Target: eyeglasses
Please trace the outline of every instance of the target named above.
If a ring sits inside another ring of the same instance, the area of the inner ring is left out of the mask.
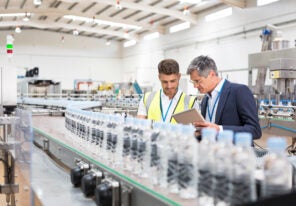
[[[202,79],[198,80],[190,80],[190,82],[194,85],[200,85],[202,81]]]

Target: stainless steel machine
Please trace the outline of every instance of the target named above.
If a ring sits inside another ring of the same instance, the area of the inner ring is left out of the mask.
[[[16,70],[12,67],[7,66],[5,67],[0,67],[0,143],[0,159],[1,163],[0,167],[1,171],[0,172],[3,176],[3,181],[0,182],[0,202],[6,205],[13,206],[17,205],[18,199],[16,197],[19,192],[19,182],[21,178],[23,182],[28,182],[30,171],[30,144],[32,135],[31,130],[30,114],[27,112],[23,112],[20,110],[16,110],[17,98]],[[23,205],[26,202],[21,201]],[[30,197],[26,198],[30,201]],[[24,169],[27,172],[23,173]],[[1,201],[3,198],[6,201]]]
[[[286,49],[264,51],[259,53],[249,54],[249,86],[257,97],[258,103],[258,108],[260,119],[260,123],[264,132],[277,136],[291,136],[293,141],[291,151],[295,154],[296,126],[296,48],[290,48]],[[256,81],[252,81],[256,73],[257,75]]]

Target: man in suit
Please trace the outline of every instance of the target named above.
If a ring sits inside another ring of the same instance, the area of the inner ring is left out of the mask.
[[[204,122],[194,122],[193,124],[197,127],[209,127],[214,128],[218,131],[228,130],[232,130],[235,132],[247,132],[251,133],[254,139],[260,138],[262,134],[261,132],[255,100],[249,88],[245,85],[232,83],[218,76],[216,64],[213,59],[207,56],[199,56],[192,60],[192,61],[188,67],[187,72],[190,76],[191,81],[194,85],[194,87],[198,89],[200,93],[206,94],[201,103],[201,112],[206,121]]]

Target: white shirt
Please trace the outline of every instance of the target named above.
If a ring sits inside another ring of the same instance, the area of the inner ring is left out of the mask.
[[[170,122],[170,120],[174,111],[175,108],[182,93],[183,92],[179,89],[176,94],[172,99],[172,102],[170,108],[169,106],[171,101],[168,96],[165,95],[162,89],[161,92],[161,98],[163,113],[163,115],[164,117],[167,112],[167,115],[165,119],[165,122]],[[138,109],[138,115],[148,116],[147,114],[146,107],[143,100],[144,96],[143,96],[139,104]],[[200,110],[199,105],[196,101],[193,106],[193,108],[195,108],[198,110]]]

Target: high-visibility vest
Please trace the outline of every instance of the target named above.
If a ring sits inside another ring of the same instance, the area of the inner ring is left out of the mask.
[[[151,92],[145,93],[143,100],[146,108],[147,114],[147,118],[152,120],[155,121],[162,121],[162,116],[160,106],[160,90],[156,92]],[[191,108],[192,108],[196,99],[195,97],[192,97],[182,92],[175,107],[173,111],[173,114],[175,114]],[[171,116],[170,122],[173,123],[177,123],[175,119]]]

